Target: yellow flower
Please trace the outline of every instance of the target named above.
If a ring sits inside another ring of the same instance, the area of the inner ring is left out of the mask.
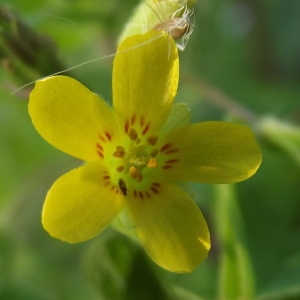
[[[164,33],[158,36],[157,31],[152,31],[143,35],[139,35],[128,38],[120,45],[114,61],[113,72],[113,108],[76,80],[65,76],[55,76],[38,81],[30,96],[29,113],[38,132],[52,145],[65,152],[86,162],[83,166],[77,168],[60,177],[49,190],[43,207],[42,220],[44,228],[54,237],[72,243],[80,242],[93,238],[109,225],[120,212],[125,209],[129,215],[137,235],[149,256],[160,266],[173,272],[190,272],[206,257],[210,247],[210,240],[208,228],[200,211],[189,194],[178,186],[178,182],[231,183],[246,179],[255,173],[261,161],[261,154],[251,131],[246,126],[223,122],[205,122],[197,124],[181,126],[179,120],[184,118],[173,102],[177,89],[179,73],[179,61],[176,47],[172,39]]]

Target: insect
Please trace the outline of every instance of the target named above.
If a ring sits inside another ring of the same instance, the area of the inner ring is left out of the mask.
[[[119,187],[121,191],[124,196],[127,196],[127,187],[125,182],[121,177],[118,182]]]
[[[160,23],[154,26],[153,30],[163,30],[167,32],[176,42],[177,46],[179,50],[184,50],[187,44],[189,38],[193,31],[194,26],[193,17],[194,10],[187,7],[187,0],[177,0],[179,8],[177,10],[173,11],[172,15],[167,17],[167,15],[164,11],[163,6],[159,5],[160,1],[156,1],[154,0],[156,5],[156,9],[160,12],[161,18],[154,8],[149,5],[152,10],[153,10],[160,21]]]

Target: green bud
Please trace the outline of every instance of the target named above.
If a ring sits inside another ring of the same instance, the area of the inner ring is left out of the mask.
[[[286,122],[279,120],[274,117],[264,117],[258,126],[259,131],[270,141],[285,151],[289,154],[294,158],[299,165],[300,163],[300,127],[294,124]]]

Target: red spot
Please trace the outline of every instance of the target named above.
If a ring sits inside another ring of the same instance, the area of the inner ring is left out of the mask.
[[[160,148],[160,152],[163,152],[171,147],[171,144],[167,143],[168,144],[163,145],[161,149]]]
[[[144,116],[141,116],[140,121],[140,126],[143,127],[145,123],[145,119]]]
[[[174,163],[180,161],[177,159],[171,159],[173,160],[169,160],[164,163]]]
[[[105,134],[109,141],[111,141],[112,137],[110,133],[109,132],[105,132]]]
[[[150,124],[148,122],[147,124],[142,132],[142,135],[144,135],[148,132],[150,128]]]
[[[127,134],[129,130],[129,123],[130,122],[126,121],[124,127],[126,135]]]
[[[133,125],[135,123],[136,119],[136,115],[133,115],[131,118],[131,125]]]
[[[139,192],[139,195],[142,200],[144,199],[144,196],[142,192]]]
[[[110,178],[110,176],[108,175],[106,175],[102,178],[105,180],[111,179]]]
[[[162,186],[158,183],[153,183],[152,186],[158,187]]]
[[[135,199],[137,196],[137,192],[138,191],[134,190],[134,195]]]
[[[165,154],[169,154],[178,152],[179,151],[178,147],[177,149],[171,149],[165,152]]]
[[[156,194],[158,194],[159,191],[158,190],[156,187],[151,186],[151,190]]]

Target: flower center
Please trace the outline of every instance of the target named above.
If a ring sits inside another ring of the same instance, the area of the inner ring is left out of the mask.
[[[153,194],[159,193],[160,186],[161,172],[170,169],[178,160],[173,156],[177,154],[178,150],[167,143],[162,146],[159,142],[159,137],[151,132],[151,123],[146,121],[144,117],[137,118],[135,114],[131,119],[124,122],[124,134],[115,139],[113,132],[105,132],[99,135],[99,140],[96,146],[98,154],[107,166],[109,170],[103,175],[104,185],[109,187],[117,192],[122,193],[125,197],[129,194],[142,199],[147,198],[151,198]]]

